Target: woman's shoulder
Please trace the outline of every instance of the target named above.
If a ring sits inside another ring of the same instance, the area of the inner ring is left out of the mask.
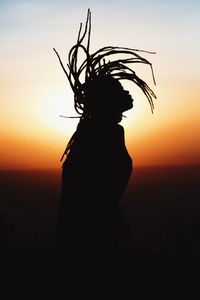
[[[86,144],[102,142],[103,139],[106,143],[106,139],[107,140],[111,142],[114,138],[114,140],[119,139],[124,137],[124,128],[119,124],[107,124],[103,122],[98,122],[95,120],[87,120],[82,123],[77,129],[76,134],[76,142]]]

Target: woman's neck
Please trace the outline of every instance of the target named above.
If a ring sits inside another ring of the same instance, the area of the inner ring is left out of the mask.
[[[115,115],[110,114],[108,115],[103,114],[99,115],[95,115],[90,118],[98,122],[106,124],[114,125],[120,123],[122,119],[122,115]]]

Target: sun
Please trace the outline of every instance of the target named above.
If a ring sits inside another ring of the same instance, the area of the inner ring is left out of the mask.
[[[42,123],[50,129],[60,132],[63,132],[68,135],[71,135],[75,130],[79,121],[79,118],[66,118],[66,116],[71,117],[79,117],[74,108],[74,103],[73,94],[69,91],[65,89],[58,89],[60,90],[55,90],[49,94],[42,96],[38,103],[38,107],[37,109],[39,118]]]

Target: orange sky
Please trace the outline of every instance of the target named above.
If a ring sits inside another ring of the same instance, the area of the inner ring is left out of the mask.
[[[73,96],[66,79],[51,48],[56,47],[63,59],[75,41],[80,21],[84,21],[88,6],[92,11],[92,29],[91,46],[94,50],[106,45],[115,45],[156,51],[157,55],[150,55],[144,56],[153,63],[157,86],[154,87],[149,69],[144,68],[138,69],[139,75],[147,81],[157,95],[154,114],[152,115],[147,100],[138,89],[129,84],[128,87],[134,99],[134,109],[124,115],[128,117],[122,121],[126,134],[126,143],[135,165],[195,164],[200,163],[200,89],[199,85],[200,79],[199,57],[200,43],[198,36],[198,30],[200,22],[197,12],[200,6],[196,1],[169,1],[167,6],[157,0],[143,1],[135,6],[132,1],[126,0],[124,5],[117,3],[113,10],[112,1],[107,1],[107,8],[105,12],[103,0],[101,4],[94,1],[93,7],[87,3],[68,6],[60,0],[55,3],[43,1],[10,1],[0,4],[1,29],[0,42],[1,72],[0,76],[1,126],[1,146],[0,169],[60,168],[59,159],[70,136],[75,129],[77,121],[59,118],[59,114],[74,115],[73,106]],[[154,12],[154,18],[151,17]]]

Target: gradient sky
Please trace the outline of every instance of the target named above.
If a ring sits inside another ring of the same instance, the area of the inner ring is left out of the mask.
[[[145,55],[153,64],[157,85],[154,87],[149,67],[137,69],[138,75],[145,79],[155,92],[158,98],[155,102],[155,110],[152,116],[147,100],[138,89],[132,85],[127,85],[134,99],[134,109],[124,115],[128,116],[122,123],[126,132],[126,144],[135,165],[182,164],[200,163],[200,65],[199,61],[200,45],[199,33],[200,25],[200,1],[169,0],[165,1],[154,0],[92,1],[63,0],[17,1],[6,0],[0,2],[0,96],[1,148],[0,169],[47,168],[55,168],[60,167],[59,159],[70,136],[76,128],[77,121],[60,118],[59,115],[75,115],[73,108],[73,96],[66,78],[53,51],[53,46],[58,50],[64,62],[70,48],[75,43],[80,22],[85,22],[88,7],[92,12],[92,24],[91,51],[107,45],[114,45],[155,51],[157,55]]]

